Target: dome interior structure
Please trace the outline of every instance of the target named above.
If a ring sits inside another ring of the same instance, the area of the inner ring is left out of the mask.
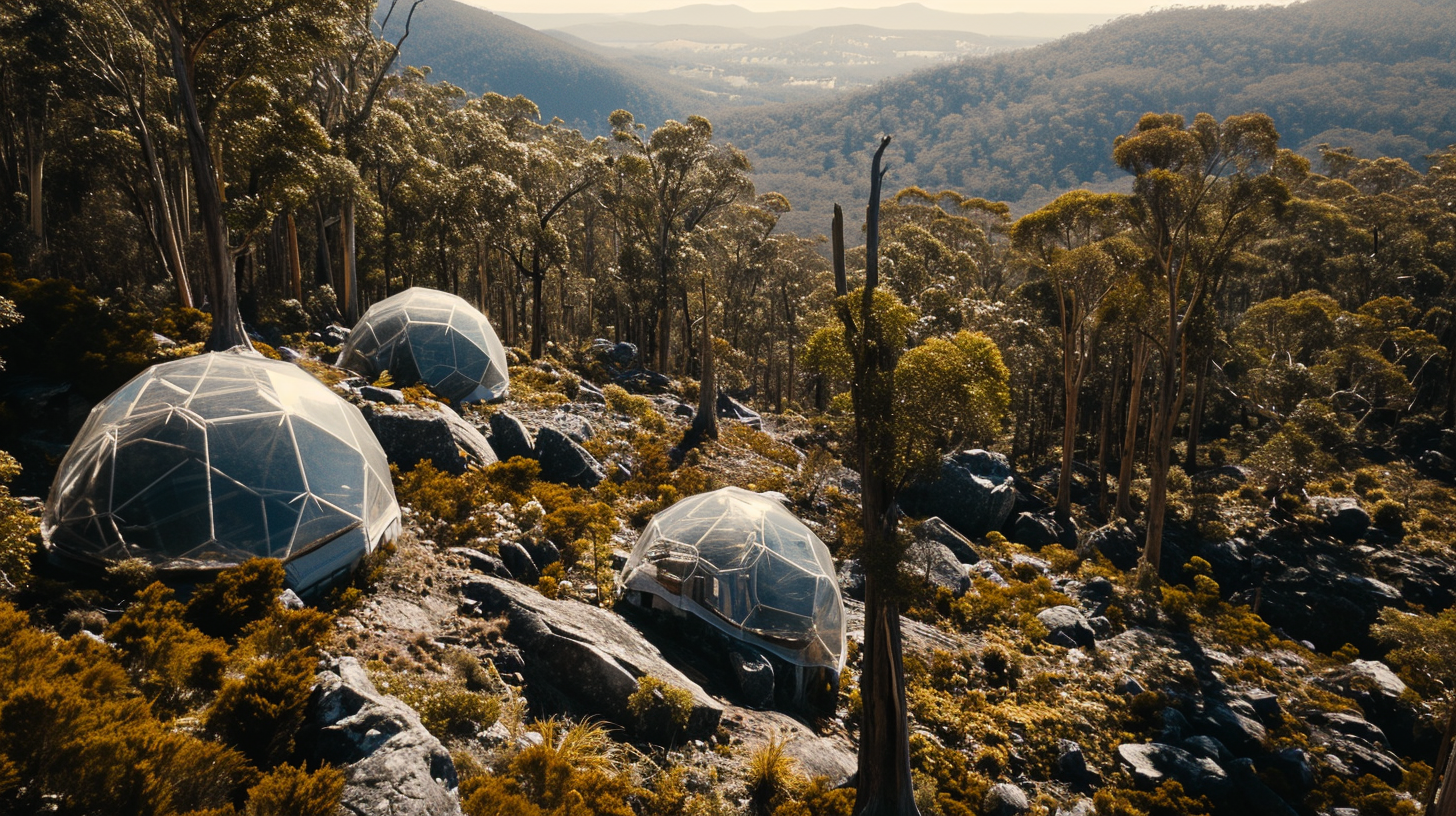
[[[50,550],[62,559],[102,565],[137,557],[164,571],[217,570],[257,556],[283,559],[291,586],[302,593],[348,571],[359,558],[398,534],[400,518],[385,455],[359,411],[297,366],[251,354],[224,352],[172,361],[147,369],[95,407],[62,462],[47,501],[42,530]]]
[[[387,370],[395,384],[424,383],[438,395],[456,402],[492,401],[504,396],[508,386],[506,353],[487,317],[463,299],[449,293],[416,286],[370,306],[346,340],[339,357],[339,366],[374,379]]]
[[[773,499],[732,486],[686,498],[656,515],[645,529],[622,571],[622,590],[645,592],[703,619],[715,627],[795,666],[830,668],[837,673],[843,667],[845,651],[845,615],[831,556],[822,541],[784,506]]]

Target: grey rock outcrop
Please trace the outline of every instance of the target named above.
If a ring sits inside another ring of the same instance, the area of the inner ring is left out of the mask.
[[[507,579],[512,579],[513,575],[500,558],[471,548],[457,547],[448,551],[453,554],[458,555],[466,559],[471,568],[479,572]]]
[[[762,418],[758,413],[720,391],[717,398],[716,410],[719,417],[732,419],[758,430],[762,430]]]
[[[1230,781],[1227,773],[1211,760],[1194,756],[1179,748],[1161,743],[1134,744],[1127,743],[1117,747],[1118,758],[1141,788],[1152,789],[1170,779],[1178,781],[1191,795],[1208,795],[1217,801],[1227,795]]]
[[[390,461],[405,470],[414,468],[421,461],[430,460],[437,469],[454,474],[461,474],[471,465],[484,466],[498,461],[495,451],[483,435],[446,405],[438,404],[428,407],[413,405],[390,406],[368,402],[361,410]]]
[[[1030,810],[1030,802],[1025,792],[1019,787],[1010,783],[999,783],[991,787],[985,795],[981,812],[989,816],[1018,816]]]
[[[1135,567],[1141,553],[1142,541],[1135,530],[1126,524],[1111,524],[1092,531],[1088,536],[1087,544],[1105,556],[1119,569],[1126,571]]]
[[[1078,742],[1062,739],[1058,745],[1058,756],[1053,769],[1054,778],[1068,783],[1075,789],[1087,792],[1103,784],[1101,775],[1089,767],[1082,749]]]
[[[538,431],[535,443],[536,454],[541,467],[541,478],[571,486],[589,488],[595,486],[605,479],[606,474],[599,462],[588,452],[567,436],[554,428],[542,426]]]
[[[937,542],[947,547],[962,564],[974,564],[980,561],[980,556],[975,550],[971,541],[940,518],[932,516],[915,527],[914,535],[918,538]]]
[[[397,699],[380,694],[356,659],[346,656],[318,675],[308,707],[305,724],[299,735],[299,744],[312,761],[329,763],[344,769],[346,780],[341,807],[349,814],[403,816],[451,816],[462,813],[455,792],[457,781],[452,759],[441,743],[422,726],[416,713]]]
[[[1380,729],[1388,739],[1388,746],[1398,755],[1418,755],[1436,749],[1429,730],[1421,727],[1420,722],[1429,715],[1423,704],[1415,701],[1407,693],[1407,685],[1384,663],[1372,660],[1356,660],[1346,665],[1329,670],[1317,680],[1321,685],[1356,702],[1369,722]]]
[[[498,546],[501,560],[511,575],[518,580],[530,584],[534,584],[540,579],[540,570],[530,553],[519,543],[512,541],[503,541]]]
[[[535,447],[525,426],[519,419],[502,410],[498,410],[490,416],[489,423],[491,445],[500,459],[505,460],[516,457],[535,458]]]
[[[1360,538],[1371,527],[1371,517],[1361,506],[1358,499],[1345,497],[1311,497],[1310,502],[1317,515],[1324,520],[1332,535],[1343,540],[1352,541]]]
[[[1242,701],[1237,701],[1228,705],[1211,705],[1197,721],[1205,732],[1217,738],[1238,756],[1249,756],[1261,751],[1267,735],[1264,727],[1253,715],[1252,708]],[[1247,709],[1239,711],[1235,706]]]
[[[396,406],[406,404],[403,392],[399,390],[369,385],[357,389],[359,396],[364,399],[389,405]]]
[[[1343,712],[1333,712],[1324,715],[1325,725],[1332,730],[1347,736],[1363,740],[1372,745],[1388,745],[1389,741],[1383,730],[1359,715]]]
[[[509,622],[507,637],[523,651],[528,687],[546,687],[582,715],[596,716],[630,727],[637,722],[626,701],[637,690],[639,678],[649,675],[689,692],[693,700],[685,737],[706,738],[716,730],[724,709],[697,684],[672,665],[639,631],[610,610],[574,601],[554,601],[523,585],[491,577],[481,577],[462,586],[462,594],[478,603],[483,615],[505,615]],[[675,737],[671,734],[645,733],[644,738],[664,741]]]
[[[903,572],[933,587],[946,589],[956,598],[962,597],[970,590],[971,581],[966,567],[948,547],[935,541],[921,540],[913,542],[907,551],[902,566]]]
[[[1042,515],[1023,511],[1015,520],[1012,530],[1011,540],[1035,550],[1057,543],[1061,536],[1061,528],[1052,518]]]
[[[1016,497],[1012,468],[1003,455],[978,449],[953,452],[942,458],[940,472],[936,479],[911,485],[900,494],[900,505],[906,513],[913,516],[938,516],[963,535],[973,538],[1002,527],[1010,513]]]
[[[577,443],[583,443],[595,436],[595,430],[587,419],[565,411],[556,411],[549,420],[550,424]]]
[[[529,555],[532,561],[538,568],[543,569],[562,560],[560,548],[553,542],[546,538],[528,537],[519,542]]]
[[[1054,642],[1065,641],[1060,645],[1089,648],[1095,646],[1095,632],[1082,612],[1073,606],[1063,605],[1040,611],[1036,617],[1048,630],[1048,639]]]

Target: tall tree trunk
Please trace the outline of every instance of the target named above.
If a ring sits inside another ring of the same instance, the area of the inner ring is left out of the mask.
[[[286,217],[287,253],[289,268],[290,291],[293,298],[302,304],[303,296],[301,262],[297,229],[294,216],[290,211]]]
[[[174,215],[172,196],[168,195],[166,181],[155,145],[146,122],[145,112],[128,96],[128,103],[137,124],[136,133],[146,166],[149,187],[155,202],[158,238],[166,263],[173,277],[179,305],[185,308],[194,305],[185,259],[181,250],[182,240],[178,222],[180,218]]]
[[[863,663],[860,685],[863,704],[858,762],[858,781],[854,811],[857,816],[919,816],[913,793],[908,740],[908,724],[899,605],[896,589],[902,553],[894,510],[894,486],[888,481],[897,452],[893,432],[894,365],[897,351],[886,342],[873,307],[873,292],[878,285],[879,215],[882,155],[890,140],[885,136],[873,158],[870,202],[867,211],[866,282],[861,303],[854,399],[861,466],[866,606]]]
[[[169,18],[168,25],[174,72],[185,125],[199,212],[207,249],[207,275],[213,329],[205,347],[212,352],[240,346],[252,348],[243,325],[239,307],[232,254],[222,207],[222,192],[197,106],[190,67],[187,63],[180,32],[175,21]]]
[[[45,244],[43,181],[45,158],[45,120],[48,103],[42,101],[40,116],[27,115],[25,119],[26,143],[26,165],[29,225],[32,235],[40,247]]]
[[[340,232],[343,294],[340,303],[347,326],[353,326],[359,321],[360,313],[359,279],[356,266],[355,237],[355,204],[352,194],[345,197],[341,208],[340,223]]]
[[[704,308],[702,321],[700,382],[698,407],[689,431],[689,436],[695,444],[707,439],[717,439],[719,432],[717,418],[717,391],[715,367],[715,352],[712,339],[711,327],[712,305],[710,301],[706,273],[702,285],[702,293]]]
[[[543,296],[544,282],[544,273],[535,269],[530,275],[533,297],[532,338],[531,355],[533,359],[540,359],[544,354],[544,345],[546,337]]]
[[[1070,520],[1071,491],[1074,479],[1074,467],[1076,434],[1082,367],[1082,361],[1077,352],[1077,315],[1078,307],[1074,304],[1072,316],[1067,314],[1068,307],[1065,296],[1059,295],[1062,325],[1063,389],[1064,395],[1062,449],[1057,498],[1054,513],[1057,520],[1065,526]]]
[[[1131,505],[1130,493],[1136,455],[1137,432],[1142,410],[1142,396],[1147,365],[1151,354],[1150,342],[1145,338],[1137,335],[1132,342],[1130,381],[1130,392],[1122,451],[1119,470],[1116,509],[1117,515],[1129,522],[1136,516]]]
[[[1111,442],[1111,419],[1121,398],[1122,376],[1122,361],[1120,356],[1115,356],[1109,390],[1109,398],[1100,405],[1099,416],[1099,425],[1098,471],[1099,485],[1098,512],[1100,517],[1105,520],[1108,515],[1108,487],[1107,482]]]
[[[1196,370],[1196,376],[1193,400],[1190,410],[1184,464],[1184,470],[1191,474],[1197,470],[1199,440],[1206,396],[1208,373],[1212,361],[1205,355],[1199,355]]]
[[[327,232],[328,223],[325,216],[321,201],[316,199],[314,203],[316,220],[316,235],[317,239],[315,257],[315,286],[327,286],[334,288],[332,261]],[[339,293],[335,288],[336,300]]]
[[[1156,408],[1150,428],[1149,481],[1149,497],[1146,515],[1146,538],[1140,564],[1156,577],[1160,567],[1161,547],[1167,496],[1167,481],[1172,462],[1172,442],[1176,423],[1181,410],[1186,363],[1186,350],[1179,345],[1165,350]]]

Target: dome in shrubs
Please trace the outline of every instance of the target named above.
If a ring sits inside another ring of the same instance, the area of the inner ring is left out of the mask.
[[[301,593],[318,588],[347,573],[360,558],[399,533],[400,516],[385,455],[359,410],[295,365],[227,351],[158,364],[139,375],[96,406],[61,463],[46,504],[42,532],[55,560],[105,565],[135,557],[165,572],[212,571],[234,566],[256,556],[283,560],[290,586]]]
[[[643,593],[671,607],[691,613],[724,632],[792,665],[830,669],[836,678],[845,658],[845,614],[832,559],[823,541],[777,500],[733,486],[683,499],[657,515],[649,522],[622,571],[621,582],[624,591]]]
[[[504,397],[508,384],[506,353],[487,317],[464,300],[447,292],[415,287],[372,305],[351,332],[340,353],[339,366],[373,379],[387,371],[397,386],[423,382],[437,395],[456,402],[489,401]]]

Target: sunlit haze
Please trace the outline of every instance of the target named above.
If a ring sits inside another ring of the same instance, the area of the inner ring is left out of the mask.
[[[962,13],[999,13],[1020,12],[1043,13],[1103,13],[1118,14],[1139,13],[1175,5],[1197,6],[1202,5],[1248,6],[1289,4],[1290,0],[1220,0],[1215,3],[1154,3],[1141,0],[1024,0],[1012,3],[982,0],[942,0],[920,4],[938,10]],[[466,0],[472,4],[495,11],[518,13],[626,13],[677,8],[690,3],[667,0],[502,0]],[[879,8],[900,5],[888,0],[738,0],[733,3],[721,3],[713,5],[736,5],[756,12],[766,12],[837,8]]]

